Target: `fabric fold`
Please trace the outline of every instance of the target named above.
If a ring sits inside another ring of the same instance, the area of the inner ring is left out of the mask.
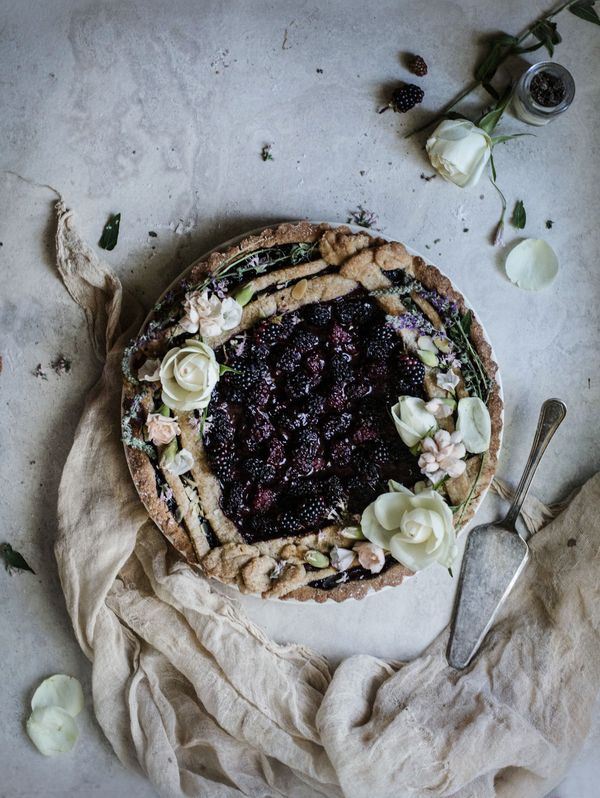
[[[459,673],[447,667],[444,655],[447,630],[419,657],[403,666],[364,655],[347,658],[333,674],[325,658],[303,646],[276,644],[246,618],[237,603],[212,587],[194,568],[178,559],[145,512],[128,473],[120,438],[121,354],[142,321],[141,308],[125,297],[117,277],[78,236],[70,210],[58,202],[57,265],[68,291],[85,312],[93,348],[104,365],[102,376],[89,395],[63,473],[59,494],[59,531],[55,550],[61,582],[77,639],[92,663],[94,708],[98,721],[121,761],[144,771],[163,797],[270,798],[405,798],[540,798],[556,784],[587,733],[600,686],[599,474],[590,480],[562,514],[531,539],[532,561],[469,669]],[[531,534],[554,514],[538,501],[529,501],[524,521]],[[509,496],[507,484],[497,483],[500,495]]]

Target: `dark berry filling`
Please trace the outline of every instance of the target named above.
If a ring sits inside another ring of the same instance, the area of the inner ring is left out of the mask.
[[[225,362],[237,371],[224,373],[209,405],[204,441],[210,465],[223,488],[222,508],[248,542],[313,532],[329,524],[332,512],[341,507],[358,514],[385,488],[390,478],[410,485],[420,478],[416,460],[399,438],[388,410],[400,394],[422,395],[424,370],[420,361],[404,353],[401,339],[385,321],[385,314],[376,301],[358,292],[342,299],[307,306],[294,313],[262,322],[249,332],[243,345],[216,352],[218,362]]]

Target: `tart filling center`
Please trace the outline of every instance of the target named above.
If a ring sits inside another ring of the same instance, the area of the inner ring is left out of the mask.
[[[217,359],[234,370],[223,375],[209,405],[204,441],[208,459],[222,486],[222,508],[248,543],[291,535],[306,535],[328,525],[341,509],[358,514],[385,489],[389,479],[411,485],[421,477],[416,458],[398,436],[389,409],[403,393],[421,397],[425,370],[420,360],[404,352],[402,340],[390,327],[378,302],[359,291],[338,300],[306,306],[280,317],[277,324],[266,320],[216,352]]]

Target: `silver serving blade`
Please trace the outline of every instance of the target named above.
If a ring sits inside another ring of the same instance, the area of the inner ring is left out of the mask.
[[[510,509],[505,519],[497,524],[480,525],[470,532],[465,548],[453,614],[450,637],[447,650],[447,663],[458,669],[465,668],[475,654],[491,626],[499,608],[510,592],[529,559],[529,549],[524,539],[520,537],[516,529],[516,523],[523,503],[536,470],[547,446],[566,414],[566,405],[558,399],[550,399],[545,401],[542,407],[530,455]]]
[[[465,549],[458,585],[459,599],[456,604],[451,635],[447,652],[447,660],[452,667],[459,669],[466,667],[476,652],[491,626],[499,608],[511,590],[529,558],[529,550],[526,542],[514,531],[490,524],[478,526],[470,532]]]

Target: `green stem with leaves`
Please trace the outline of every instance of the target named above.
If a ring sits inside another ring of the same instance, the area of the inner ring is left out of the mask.
[[[475,80],[457,95],[427,122],[406,134],[406,138],[427,129],[442,119],[455,108],[458,103],[478,88],[482,86],[498,100],[497,94],[490,83],[499,67],[512,55],[530,52],[546,46],[552,57],[554,44],[558,44],[561,40],[551,20],[566,9],[572,10],[576,15],[596,23],[597,15],[590,0],[568,0],[537,19],[522,33],[516,37],[505,34],[496,37],[487,55],[475,71]],[[530,35],[538,38],[539,42],[528,47],[520,47]]]

